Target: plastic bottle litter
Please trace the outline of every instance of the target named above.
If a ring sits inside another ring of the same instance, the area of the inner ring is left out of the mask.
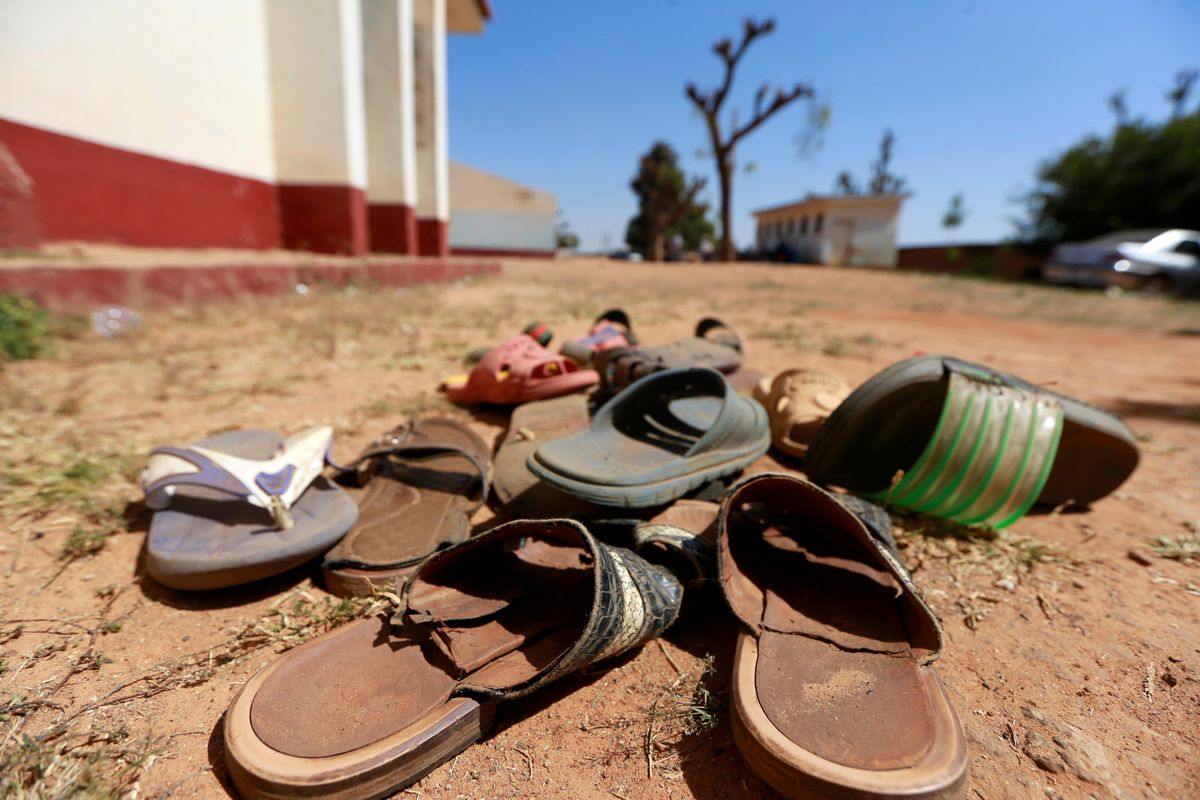
[[[113,305],[100,308],[92,312],[90,316],[92,329],[101,337],[110,338],[127,335],[135,332],[140,328],[141,322],[140,314],[132,309],[125,307]]]

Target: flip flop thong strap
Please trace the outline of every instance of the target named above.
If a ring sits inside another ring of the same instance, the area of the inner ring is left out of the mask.
[[[140,478],[147,506],[156,511],[166,509],[178,485],[194,486],[219,491],[265,509],[271,513],[279,529],[286,530],[295,524],[290,510],[329,462],[333,428],[321,425],[289,438],[274,457],[264,460],[245,459],[198,445],[157,447],[152,451]]]
[[[889,489],[868,495],[876,501],[952,520],[967,525],[983,525],[998,529],[1012,524],[1031,508],[1048,479],[1062,433],[1064,414],[1061,402],[1053,396],[1033,389],[1005,385],[951,369],[944,406],[933,435],[916,463]]]

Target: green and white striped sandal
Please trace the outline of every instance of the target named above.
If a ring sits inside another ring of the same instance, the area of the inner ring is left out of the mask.
[[[1034,506],[1087,505],[1114,491],[1134,470],[1140,458],[1136,441],[1128,426],[1116,415],[981,365],[942,356],[920,356],[897,363],[861,385],[834,412],[816,434],[805,459],[805,470],[814,481],[843,487],[882,503],[970,525],[1002,528],[1012,524]]]

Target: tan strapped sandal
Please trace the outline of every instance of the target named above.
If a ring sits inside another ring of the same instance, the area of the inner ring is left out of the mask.
[[[357,522],[340,542],[325,555],[322,566],[328,588],[333,594],[365,596],[395,583],[435,551],[469,538],[471,514],[487,500],[491,470],[490,447],[462,420],[439,416],[424,416],[388,432],[371,443],[339,479],[355,499],[359,509]]]
[[[874,536],[860,518],[830,494],[803,479],[769,472],[736,483],[724,500],[718,522],[718,570],[724,594],[743,627],[737,642],[732,685],[732,722],[735,742],[751,767],[778,791],[791,798],[947,798],[961,796],[967,768],[966,745],[960,719],[932,663],[942,650],[941,625],[882,536]]]
[[[849,394],[850,389],[845,380],[836,375],[818,370],[798,368],[783,371],[772,379],[764,378],[755,386],[753,397],[767,409],[770,422],[773,446],[782,453],[798,458],[803,458],[811,440],[821,425]]]
[[[512,521],[435,555],[418,567],[405,584],[398,613],[357,620],[287,653],[247,682],[227,711],[224,726],[226,761],[235,786],[247,798],[376,798],[401,790],[482,737],[492,722],[496,702],[530,694],[551,681],[587,665],[616,656],[663,633],[677,618],[683,593],[682,585],[666,568],[653,565],[631,551],[602,544],[580,523],[569,520]]]

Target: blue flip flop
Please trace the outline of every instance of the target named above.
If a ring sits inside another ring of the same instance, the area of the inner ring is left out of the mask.
[[[141,476],[147,506],[155,511],[147,541],[146,570],[157,582],[174,589],[199,590],[228,587],[276,575],[320,555],[338,542],[358,518],[355,502],[321,474],[327,463],[332,428],[313,428],[285,440],[275,431],[256,429],[221,433],[184,447],[168,446],[154,449]]]

